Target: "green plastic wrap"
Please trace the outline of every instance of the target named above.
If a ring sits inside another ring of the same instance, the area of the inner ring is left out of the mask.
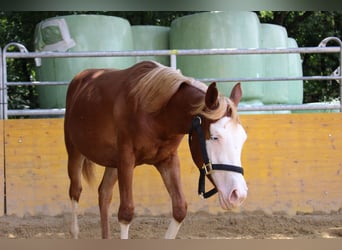
[[[289,97],[288,102],[291,104],[302,104],[303,102],[303,81],[301,80],[297,80],[295,81],[289,81],[288,83],[288,87]],[[288,54],[289,65],[288,70],[288,76],[291,77],[299,77],[303,76],[302,62],[300,54]],[[298,48],[298,45],[295,39],[291,38],[288,38],[288,47],[291,48]]]
[[[256,14],[252,12],[247,12],[234,11],[230,12],[209,12],[196,14],[187,16],[174,20],[171,25],[170,38],[170,44],[172,49],[208,49],[213,48],[217,49],[222,48],[258,48],[260,43],[259,34],[259,20]],[[261,55],[213,55],[211,56],[183,56],[177,58],[177,64],[184,74],[199,78],[215,78],[238,77],[258,77],[262,70]],[[244,94],[244,100],[256,100],[262,98],[263,94],[263,84],[255,82],[242,83],[242,87]],[[219,90],[228,96],[235,83],[230,82],[228,83],[218,83]]]
[[[279,48],[298,47],[293,39],[289,39],[285,28],[279,25],[265,24],[261,24],[257,16],[254,12],[239,11],[228,11],[226,12],[208,12],[200,13],[179,18],[173,21],[171,25],[170,36],[170,45],[171,49],[188,49],[251,48]],[[234,78],[277,77],[302,76],[302,69],[300,55],[296,54],[270,54],[268,55],[224,55],[202,56],[185,56],[177,57],[177,67],[181,69],[184,74],[198,78]],[[264,104],[300,104],[303,100],[303,85],[302,81],[267,81],[263,82],[242,82],[243,97],[242,101],[248,103],[259,101]],[[220,89],[225,95],[229,95],[234,83],[218,83]]]
[[[133,25],[132,28],[135,50],[169,50],[169,34],[170,28],[164,26],[142,25]],[[158,62],[164,65],[169,66],[170,64],[170,60],[169,56],[140,56],[136,58],[136,62],[147,60],[153,60]]]
[[[70,52],[77,51],[118,51],[133,50],[134,48],[131,27],[128,21],[124,19],[116,17],[99,15],[70,15],[44,20],[36,26],[35,39],[35,47],[37,51],[66,51]],[[37,68],[38,80],[43,81],[69,81],[79,72],[88,68],[127,68],[135,63],[135,57],[98,57],[84,58],[42,58],[40,64]],[[65,107],[65,98],[67,86],[37,86],[38,100],[41,108],[61,108]]]

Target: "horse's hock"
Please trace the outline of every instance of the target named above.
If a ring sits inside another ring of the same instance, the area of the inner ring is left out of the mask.
[[[241,120],[249,137],[244,148],[242,161],[249,190],[249,195],[241,210],[248,211],[260,210],[268,213],[277,212],[285,212],[289,214],[294,214],[298,212],[309,213],[317,211],[329,212],[338,210],[342,207],[341,184],[342,159],[339,152],[342,148],[342,115],[338,113],[317,113],[313,114],[245,115],[241,115]],[[6,203],[0,202],[1,215],[6,205],[7,214],[14,214],[21,216],[28,214],[34,215],[41,214],[54,215],[70,211],[70,206],[68,194],[67,157],[64,144],[63,125],[63,119],[29,119],[27,120],[5,120],[1,123],[4,133],[0,146],[4,149],[0,152],[1,161],[0,170],[1,200],[4,201],[4,181],[6,185]],[[137,214],[161,214],[170,213],[169,199],[158,172],[151,166],[140,166],[135,170],[134,181],[134,192]],[[218,202],[215,196],[207,200],[200,199],[197,195],[198,170],[192,161],[185,137],[179,149],[181,161],[183,187],[189,204],[189,211],[206,211],[212,213],[217,213],[222,211],[216,203]],[[97,211],[97,187],[90,188],[85,183],[80,202],[80,212]],[[117,207],[119,199],[117,186],[114,190],[113,206]],[[97,167],[98,184],[104,168]],[[117,209],[113,208],[111,212],[116,213]]]

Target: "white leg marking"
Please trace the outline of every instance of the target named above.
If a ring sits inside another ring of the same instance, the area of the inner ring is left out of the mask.
[[[71,234],[74,239],[78,239],[79,230],[78,221],[77,215],[78,205],[77,201],[73,200],[71,200],[72,210],[71,227],[71,231],[70,229]]]
[[[165,239],[175,239],[179,230],[179,229],[181,225],[181,223],[180,223],[173,218],[172,218],[170,223],[168,229],[165,234]]]
[[[120,229],[121,233],[120,238],[123,239],[128,239],[129,234],[129,230],[130,224],[119,223],[120,225]]]

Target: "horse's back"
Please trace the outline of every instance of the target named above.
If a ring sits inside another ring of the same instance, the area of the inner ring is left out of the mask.
[[[150,61],[146,61],[133,65],[132,67],[125,69],[87,69],[77,74],[72,80],[69,85],[67,93],[66,104],[66,109],[70,108],[70,101],[79,98],[86,94],[95,94],[93,93],[86,93],[89,89],[102,90],[102,94],[116,94],[115,91],[126,90],[125,94],[129,95],[128,94],[130,90],[140,79],[143,76],[154,68],[158,66],[158,64],[154,62]],[[111,96],[110,98],[114,99],[116,96]]]
[[[82,92],[86,89],[91,85],[95,83],[97,78],[103,74],[109,72],[113,72],[118,71],[115,69],[87,69],[79,73],[73,78],[68,87],[66,98],[66,111],[70,110],[71,101],[74,100],[80,95],[82,95]]]

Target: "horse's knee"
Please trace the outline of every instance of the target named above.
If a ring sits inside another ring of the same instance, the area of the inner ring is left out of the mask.
[[[72,185],[70,185],[69,190],[69,196],[71,200],[75,200],[75,201],[79,202],[79,200],[82,190],[82,186],[76,185],[78,186]]]
[[[127,205],[120,205],[118,214],[118,218],[119,222],[123,223],[128,224],[132,221],[134,214],[134,206],[133,204],[129,204]]]
[[[181,204],[177,206],[174,206],[173,209],[173,217],[177,222],[181,223],[184,219],[187,213],[187,203],[183,203],[185,204]]]

